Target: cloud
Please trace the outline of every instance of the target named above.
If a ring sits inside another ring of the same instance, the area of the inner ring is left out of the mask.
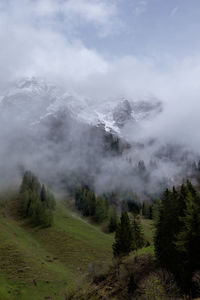
[[[102,37],[111,34],[116,31],[116,27],[119,28],[120,22],[118,18],[118,10],[117,6],[114,1],[102,0],[75,0],[21,0],[20,4],[13,0],[8,0],[8,4],[4,6],[8,9],[8,13],[19,19],[32,21],[36,24],[57,27],[57,29],[62,29],[69,32],[68,27],[70,30],[75,29],[80,29],[82,25],[87,25],[93,26],[96,31],[97,31],[98,35]]]
[[[12,80],[17,77],[29,75],[57,77],[57,80],[61,80],[64,78],[69,81],[77,81],[82,80],[93,73],[97,74],[105,71],[107,67],[107,63],[96,51],[86,48],[81,40],[71,34],[74,32],[65,32],[60,25],[60,20],[57,20],[61,5],[67,2],[44,0],[30,1],[32,0],[22,0],[16,6],[16,1],[10,0],[3,8],[0,12],[0,41],[3,46],[0,50],[0,59],[1,69],[0,76],[1,82]]]
[[[140,16],[141,15],[146,11],[147,7],[147,1],[143,0],[139,0],[134,9],[134,12],[136,16]]]
[[[106,35],[113,32],[114,28],[113,23],[118,14],[117,6],[115,5],[113,1],[85,0],[77,0],[75,1],[71,0],[67,0],[63,5],[63,9],[65,16],[70,16],[71,14],[72,18],[74,18],[78,19],[80,21],[90,23],[92,24],[101,30],[101,35]],[[117,22],[114,22],[114,25],[117,25]]]
[[[106,26],[111,23],[117,14],[114,2],[102,1],[78,1],[22,0],[18,1],[11,0],[1,2],[0,21],[0,63],[1,67],[0,74],[0,81],[1,87],[9,82],[23,76],[41,76],[51,81],[55,81],[64,86],[66,90],[76,90],[84,97],[91,97],[93,104],[109,100],[115,101],[121,97],[126,97],[132,100],[158,98],[164,103],[164,113],[154,120],[147,121],[137,127],[126,128],[125,136],[132,142],[136,141],[142,142],[150,137],[157,139],[162,143],[173,142],[185,144],[195,151],[199,152],[200,144],[200,138],[198,131],[200,124],[199,114],[200,106],[199,98],[200,90],[198,79],[200,75],[200,59],[199,55],[186,58],[182,60],[171,60],[165,61],[165,68],[161,67],[158,58],[149,58],[137,57],[133,55],[127,56],[107,58],[97,51],[86,46],[83,41],[81,34],[74,34],[74,29],[86,24],[94,27],[97,32],[104,32]],[[143,0],[140,4],[144,9],[147,3]],[[149,153],[140,153],[146,155]]]
[[[175,7],[171,10],[170,15],[171,17],[175,16],[177,13],[179,9],[179,7]]]

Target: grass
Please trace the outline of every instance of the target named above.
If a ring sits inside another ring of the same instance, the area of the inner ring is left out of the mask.
[[[4,199],[0,208],[0,300],[30,300],[50,299],[59,300],[66,299],[66,294],[79,288],[82,284],[86,284],[88,278],[94,275],[92,272],[102,271],[108,267],[112,259],[112,245],[114,238],[114,234],[107,234],[103,232],[101,227],[91,223],[87,219],[82,217],[70,208],[70,210],[63,201],[59,201],[54,216],[54,223],[52,227],[44,229],[31,227],[25,222],[17,218],[15,211],[17,211],[17,203],[15,198],[8,202]],[[150,246],[139,250],[138,254],[153,253],[154,249],[152,245],[153,237],[153,222],[142,218],[142,223],[145,239],[150,242]]]
[[[89,265],[98,262],[105,266],[111,261],[112,251],[113,235],[109,235],[102,232],[101,229],[88,223],[73,212],[73,214],[63,203],[59,203],[55,212],[55,218],[54,225],[50,228],[42,229],[36,228],[32,228],[22,221],[12,217],[9,213],[5,212],[5,208],[0,208],[0,300],[17,300],[64,299],[67,292],[71,289],[76,289],[80,283],[88,275]]]
[[[153,243],[154,227],[154,225],[153,220],[146,219],[142,218],[141,220],[141,224],[143,229],[144,235],[145,240],[149,241],[151,245]]]

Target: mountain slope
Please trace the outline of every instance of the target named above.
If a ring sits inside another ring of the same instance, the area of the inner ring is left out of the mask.
[[[62,87],[51,84],[40,78],[24,78],[13,84],[8,89],[0,98],[0,113],[5,112],[15,116],[16,118],[19,113],[21,119],[25,119],[30,123],[37,123],[50,115],[55,115],[61,111],[68,111],[69,115],[81,122],[94,126],[98,126],[100,124],[104,125],[106,131],[120,133],[120,128],[124,126],[128,121],[138,122],[150,116],[154,116],[162,111],[162,106],[161,102],[155,99],[149,99],[146,101],[136,101],[124,99],[110,99],[99,101],[93,100],[71,91],[72,92],[67,91]]]
[[[90,265],[95,262],[102,262],[102,264],[109,262],[112,256],[112,246],[113,239],[112,235],[105,234],[98,228],[86,222],[75,214],[68,210],[65,205],[60,203],[55,213],[55,222],[52,228],[43,229],[31,228],[23,222],[10,215],[10,208],[1,208],[0,217],[0,299],[32,300],[49,299],[65,299],[65,295],[71,289],[76,288],[78,283],[86,276]]]

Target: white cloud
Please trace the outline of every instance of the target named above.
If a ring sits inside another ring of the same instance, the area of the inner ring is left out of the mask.
[[[51,0],[37,0],[34,5],[34,9],[37,14],[38,15],[42,17],[52,16],[57,14],[60,13],[61,13],[61,4],[60,6],[59,2]]]
[[[0,44],[3,45],[0,49],[0,66],[1,64],[0,77],[1,83],[7,80],[12,79],[18,76],[29,75],[50,76],[57,77],[59,79],[63,78],[77,82],[95,73],[104,72],[107,67],[107,62],[97,53],[93,50],[87,49],[80,40],[73,36],[73,32],[64,32],[62,27],[60,27],[60,20],[56,19],[64,4],[70,4],[70,2],[66,2],[47,0],[20,0],[20,4],[13,0],[9,0],[9,3],[3,7],[0,13]],[[100,16],[103,16],[103,10],[95,10],[95,4],[87,18],[91,18],[91,22],[96,19],[94,15],[98,16],[100,23]],[[71,14],[69,10],[65,10],[64,15]],[[106,22],[108,17],[104,17],[104,25]],[[76,23],[75,16],[71,17]]]
[[[138,16],[139,16],[145,12],[147,8],[147,1],[143,0],[139,0],[139,1],[136,6],[134,10],[135,15]]]
[[[80,40],[69,38],[59,27],[55,18],[59,13],[61,2],[57,1],[58,7],[54,1],[36,2],[44,8],[39,9],[31,0],[20,0],[17,5],[15,0],[9,0],[10,5],[5,5],[0,12],[0,83],[1,84],[20,76],[33,75],[42,76],[65,83],[66,88],[77,89],[86,95],[91,95],[94,100],[110,97],[114,98],[124,96],[136,99],[152,95],[164,101],[166,109],[162,120],[148,128],[147,133],[151,130],[156,135],[170,136],[180,140],[186,139],[195,147],[200,146],[200,140],[198,136],[193,139],[196,129],[200,126],[199,115],[200,106],[199,101],[200,90],[198,79],[200,75],[200,57],[196,56],[177,62],[171,62],[167,68],[161,71],[155,60],[137,58],[133,56],[112,60],[107,60],[99,53],[86,47]],[[37,23],[36,19],[40,17],[39,12],[49,20]],[[102,13],[98,8],[93,15],[98,19]],[[81,13],[76,11],[72,15],[78,15]],[[84,9],[80,4],[79,9]],[[53,10],[51,4],[55,6]]]
[[[170,15],[171,17],[175,16],[179,9],[179,7],[174,7],[171,11]]]
[[[91,23],[105,25],[109,23],[111,18],[116,16],[117,14],[117,9],[113,2],[111,1],[100,1],[92,0],[94,1],[88,0],[69,0],[65,2],[63,6],[64,10],[67,15],[72,14],[74,14],[82,18],[88,22],[93,22]]]
[[[15,0],[8,0],[15,13],[19,10],[23,15],[20,16],[25,19],[25,12],[27,17],[32,18],[36,22],[48,24],[53,22],[54,27],[56,25],[61,27],[80,28],[83,24],[88,24],[92,26],[96,29],[99,36],[105,36],[112,33],[116,31],[116,27],[119,29],[120,22],[118,18],[118,11],[117,6],[114,1],[110,0],[53,0],[21,0],[21,4],[16,4]]]

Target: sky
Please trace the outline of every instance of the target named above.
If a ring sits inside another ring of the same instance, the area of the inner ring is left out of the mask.
[[[130,128],[125,135],[131,141],[140,141],[153,137],[164,143],[172,142],[182,144],[187,144],[193,151],[200,152],[200,137],[199,133],[200,123],[199,113],[200,109],[200,41],[199,37],[200,27],[200,0],[194,0],[0,0],[0,99],[11,82],[18,80],[22,77],[32,76],[41,77],[49,81],[63,86],[69,92],[74,91],[85,97],[90,97],[94,103],[125,98],[135,101],[157,99],[163,103],[163,113],[153,120],[144,122],[137,130]],[[5,128],[1,125],[0,132],[7,139]]]
[[[67,90],[76,90],[83,95],[92,97],[96,102],[109,97],[113,98],[126,97],[132,99],[145,99],[149,97],[156,97],[164,103],[165,109],[159,124],[147,124],[148,128],[163,136],[174,135],[175,140],[178,136],[193,142],[197,148],[200,144],[200,139],[194,129],[199,125],[200,65],[200,4],[199,0],[41,0],[0,0],[0,89],[3,90],[8,82],[26,76],[40,76],[63,84]],[[169,128],[165,132],[164,128]]]
[[[200,41],[198,37],[200,29],[200,4],[199,0],[100,0],[0,0],[0,39],[4,49],[1,49],[1,63],[8,61],[8,69],[12,69],[12,63],[16,64],[16,68],[22,68],[23,62],[31,74],[31,67],[43,69],[42,60],[52,58],[55,69],[59,64],[59,54],[63,60],[64,54],[70,57],[70,61],[78,59],[80,72],[84,72],[81,68],[86,69],[85,65],[89,64],[83,75],[94,71],[101,72],[105,71],[108,62],[119,60],[128,56],[141,61],[146,59],[152,61],[159,69],[170,68],[173,63],[199,55]]]

